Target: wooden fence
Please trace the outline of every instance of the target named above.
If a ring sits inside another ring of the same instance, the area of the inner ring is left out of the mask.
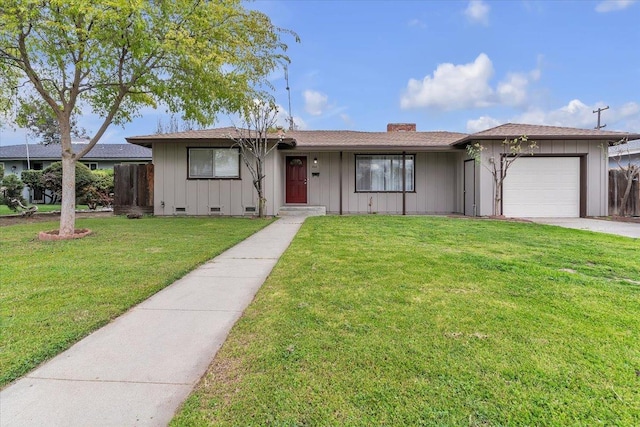
[[[114,214],[142,213],[153,213],[153,198],[154,176],[154,169],[153,164],[125,164],[114,166]]]
[[[640,187],[637,175],[633,182],[627,202],[625,206],[621,206],[622,199],[627,185],[627,180],[622,171],[618,170],[609,170],[609,215],[630,216],[640,216]]]

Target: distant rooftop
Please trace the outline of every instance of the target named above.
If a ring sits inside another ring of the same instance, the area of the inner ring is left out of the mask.
[[[624,155],[629,154],[633,154],[640,153],[640,140],[634,140],[627,143],[609,147],[609,157],[616,156],[614,155],[620,154]]]
[[[82,158],[86,160],[105,160],[109,159],[118,160],[152,160],[152,154],[151,149],[145,147],[129,144],[98,144]],[[38,144],[30,144],[28,147],[29,158],[36,160],[56,160],[61,158],[61,147],[57,144],[44,145]],[[18,160],[27,158],[27,146],[23,144],[18,145],[0,146],[0,160]],[[74,152],[80,151],[87,144],[72,144]]]

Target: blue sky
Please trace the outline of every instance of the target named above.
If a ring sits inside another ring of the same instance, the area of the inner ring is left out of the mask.
[[[594,108],[609,106],[601,115],[607,130],[640,131],[640,2],[633,0],[581,1],[488,1],[259,1],[247,5],[267,13],[276,25],[293,30],[300,35],[301,44],[289,38],[291,63],[289,69],[292,109],[295,122],[302,129],[345,129],[369,131],[384,131],[388,122],[414,122],[420,131],[439,130],[474,132],[508,122],[515,122],[593,128],[597,119]],[[147,109],[144,116],[123,127],[112,126],[101,142],[120,143],[128,136],[154,133],[163,111]],[[284,124],[288,102],[283,72],[277,71],[270,77],[276,100],[283,107],[282,120]],[[24,132],[6,127],[0,135],[0,144],[24,143]],[[226,126],[239,121],[222,113],[215,126]],[[80,123],[90,132],[97,121],[88,114]]]

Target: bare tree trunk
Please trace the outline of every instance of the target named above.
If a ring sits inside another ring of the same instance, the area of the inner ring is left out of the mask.
[[[75,177],[76,173],[75,168],[75,159],[67,155],[63,155],[62,160],[62,193],[61,210],[59,235],[68,237],[74,235],[75,223]]]
[[[76,194],[75,190],[76,172],[75,168],[76,164],[76,159],[72,151],[70,126],[68,119],[65,124],[62,119],[60,123],[62,154],[62,194],[60,224],[59,235],[62,237],[68,237],[73,236],[75,229],[75,198]]]
[[[264,218],[265,216],[265,210],[266,200],[262,194],[262,191],[260,191],[258,195],[259,197],[259,218]]]
[[[498,216],[501,214],[500,207],[501,188],[502,182],[502,170],[497,167],[494,161],[493,166],[492,174],[494,179],[494,184],[493,215]]]
[[[627,205],[633,184],[633,180],[636,174],[635,168],[630,167],[629,169],[624,171],[626,181],[626,185],[625,190],[622,197],[618,214],[626,217],[629,213],[627,209]]]
[[[256,168],[257,176],[256,185],[255,185],[259,200],[258,213],[259,218],[265,218],[265,200],[263,186],[263,177],[262,173],[263,159],[257,156],[256,161]]]
[[[502,183],[503,182],[496,182],[495,189],[496,193],[494,199],[494,207],[493,211],[495,216],[498,216],[502,214],[500,207],[501,203]]]

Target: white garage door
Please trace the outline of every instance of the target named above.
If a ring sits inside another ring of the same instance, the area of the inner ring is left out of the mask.
[[[510,166],[503,187],[503,214],[508,217],[580,217],[580,157],[521,157]]]

